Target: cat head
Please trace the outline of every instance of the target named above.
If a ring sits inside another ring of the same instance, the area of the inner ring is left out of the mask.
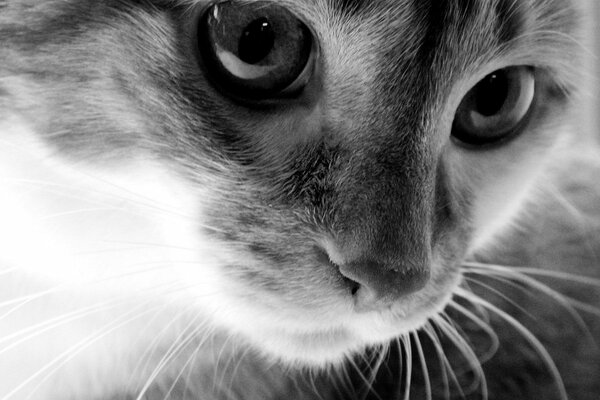
[[[53,281],[70,281],[74,291],[90,285],[117,293],[169,299],[209,317],[210,323],[242,336],[267,353],[292,362],[322,364],[417,329],[444,309],[461,280],[460,265],[466,255],[487,243],[513,216],[558,143],[568,135],[582,58],[578,2],[565,0],[415,1],[411,0],[195,1],[115,1],[0,1],[0,101],[4,120],[21,127],[2,137],[4,201],[2,240],[16,250],[11,262]],[[35,193],[23,181],[42,181]]]

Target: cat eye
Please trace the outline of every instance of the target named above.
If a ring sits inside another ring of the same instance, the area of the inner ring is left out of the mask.
[[[224,1],[212,5],[202,15],[198,28],[198,44],[201,61],[208,79],[221,91],[234,98],[246,101],[257,101],[298,96],[309,82],[314,69],[316,54],[312,31],[286,8],[269,2],[258,2]]]
[[[521,130],[533,106],[535,95],[535,76],[532,67],[518,66],[498,70],[488,75],[470,90],[462,101],[456,113],[451,134],[463,144],[474,146],[483,146],[501,142],[508,139]]]

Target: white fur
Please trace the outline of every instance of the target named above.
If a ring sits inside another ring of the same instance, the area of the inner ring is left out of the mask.
[[[46,399],[72,395],[76,398],[87,398],[131,383],[136,388],[149,373],[132,374],[132,368],[155,337],[144,332],[159,332],[172,321],[178,322],[154,345],[165,349],[173,343],[186,316],[188,296],[182,301],[180,296],[189,291],[207,291],[193,286],[199,282],[206,283],[206,270],[211,261],[197,244],[190,243],[197,218],[197,207],[175,177],[158,168],[152,160],[133,160],[117,177],[98,172],[81,164],[75,167],[57,161],[24,125],[14,119],[3,123],[0,150],[0,242],[2,246],[0,263],[0,399]],[[44,325],[69,314],[71,319],[53,327]],[[83,347],[76,352],[72,347],[81,343]]]

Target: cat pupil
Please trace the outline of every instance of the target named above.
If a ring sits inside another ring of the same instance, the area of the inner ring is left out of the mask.
[[[476,111],[480,114],[486,117],[494,116],[500,112],[506,101],[508,95],[509,87],[508,79],[505,73],[498,71],[489,75],[480,82],[476,90]]]
[[[243,32],[238,45],[238,55],[241,60],[249,64],[256,64],[268,56],[273,49],[275,41],[275,35],[271,24],[265,16],[250,23]]]

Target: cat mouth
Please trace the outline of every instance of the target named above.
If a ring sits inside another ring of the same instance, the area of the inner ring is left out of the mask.
[[[226,280],[227,285],[222,285],[224,295],[218,303],[226,305],[230,312],[216,314],[226,326],[231,328],[269,359],[281,360],[284,364],[317,367],[339,364],[348,358],[369,348],[388,344],[399,337],[418,331],[443,310],[450,300],[452,291],[460,279],[457,274],[449,273],[450,268],[442,266],[441,262],[431,263],[432,275],[423,289],[392,300],[367,310],[356,307],[356,300],[360,293],[360,286],[353,280],[345,279],[334,262],[322,254],[317,260],[318,269],[328,271],[328,280],[305,285],[297,290],[256,293],[256,288],[244,280],[236,279]],[[250,301],[239,301],[246,298]]]

